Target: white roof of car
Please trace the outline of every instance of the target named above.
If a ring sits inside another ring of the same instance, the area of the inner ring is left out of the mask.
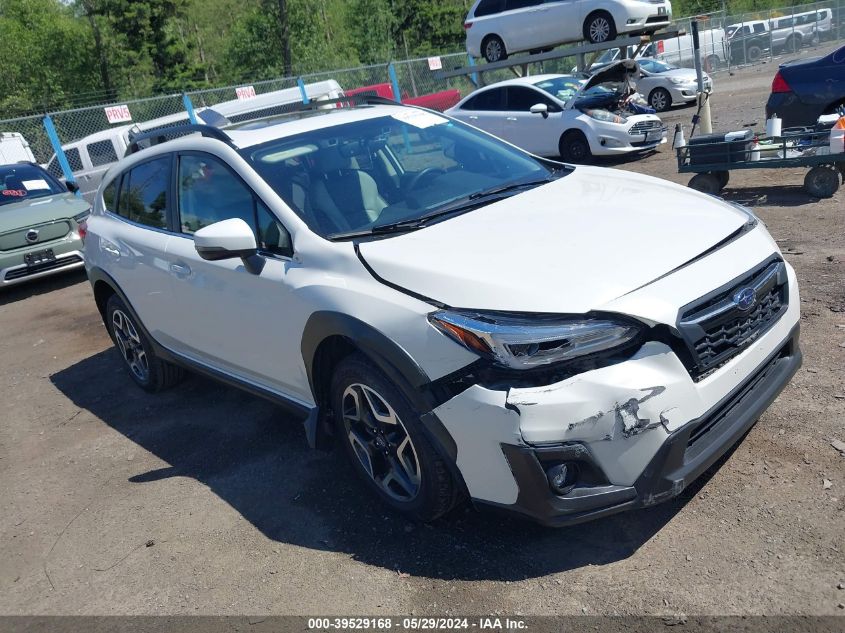
[[[514,85],[515,86],[533,86],[540,82],[551,80],[563,77],[568,77],[576,79],[581,79],[580,77],[569,74],[541,74],[504,80],[484,87],[489,88]]]

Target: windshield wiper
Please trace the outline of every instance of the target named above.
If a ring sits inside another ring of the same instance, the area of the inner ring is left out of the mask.
[[[485,204],[491,196],[500,199],[506,197],[505,194],[527,187],[535,187],[552,182],[556,178],[547,178],[545,179],[499,186],[471,194],[422,216],[415,218],[377,225],[365,230],[332,234],[327,237],[333,240],[416,230],[423,227],[434,220],[449,215],[466,212]]]

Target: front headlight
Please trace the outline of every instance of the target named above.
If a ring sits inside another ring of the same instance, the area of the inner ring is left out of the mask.
[[[444,311],[432,312],[428,318],[434,327],[468,349],[505,367],[522,370],[559,363],[625,345],[638,337],[643,328],[631,323],[603,318],[539,316],[531,318],[497,313],[488,313],[469,311]]]
[[[696,83],[698,79],[682,78],[670,78],[671,83],[678,85],[682,85]]]
[[[623,124],[627,122],[627,117],[616,115],[606,110],[598,109],[589,109],[581,111],[590,117],[603,122],[610,122],[619,124]]]

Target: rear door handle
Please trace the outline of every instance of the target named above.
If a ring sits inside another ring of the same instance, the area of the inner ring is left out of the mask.
[[[103,245],[103,250],[107,253],[115,257],[120,257],[120,250],[115,247],[108,245]]]
[[[515,122],[519,120],[518,119],[517,117],[506,117],[506,120],[509,121]]]
[[[477,116],[469,116],[469,119],[472,120],[478,120],[479,117]]]
[[[183,264],[177,264],[175,263],[170,265],[170,271],[174,274],[178,276],[184,277],[190,275],[192,269],[188,266]]]

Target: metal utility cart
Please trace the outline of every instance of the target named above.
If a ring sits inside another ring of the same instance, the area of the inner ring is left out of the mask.
[[[839,188],[841,179],[845,178],[845,153],[830,154],[830,131],[818,131],[813,128],[787,128],[780,137],[768,137],[752,139],[750,131],[748,137],[710,142],[710,138],[702,139],[691,139],[690,144],[676,148],[679,173],[695,173],[687,186],[702,192],[716,195],[728,184],[730,171],[740,169],[809,168],[804,180],[804,189],[815,198],[831,198]]]

